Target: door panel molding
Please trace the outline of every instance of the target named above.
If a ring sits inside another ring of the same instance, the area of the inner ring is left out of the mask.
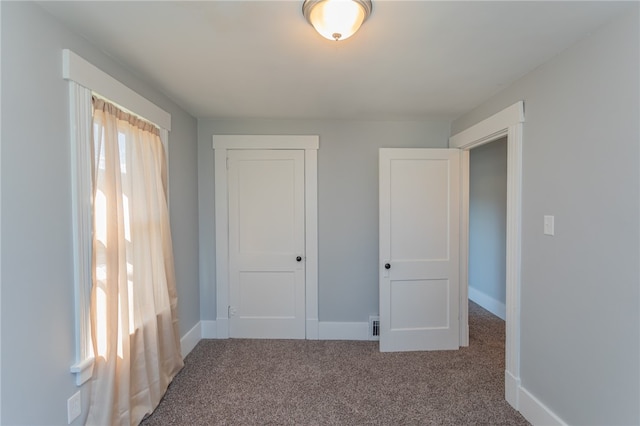
[[[264,150],[293,149],[304,150],[305,174],[305,249],[306,253],[305,286],[305,307],[306,339],[318,339],[318,242],[317,219],[317,151],[319,147],[319,136],[315,135],[213,135],[213,141],[215,174],[214,175],[215,200],[216,264],[216,333],[218,338],[229,338],[229,230],[227,160],[227,150],[258,149]]]
[[[460,242],[461,247],[460,300],[465,302],[468,297],[468,252],[469,172],[469,150],[507,136],[507,222],[506,245],[506,322],[505,361],[505,398],[515,409],[519,409],[518,391],[520,387],[520,305],[521,283],[521,234],[522,214],[521,210],[522,194],[522,132],[524,120],[524,102],[520,101],[448,139],[450,148],[462,149],[462,220]],[[468,346],[468,304],[461,303],[460,319],[461,335]]]

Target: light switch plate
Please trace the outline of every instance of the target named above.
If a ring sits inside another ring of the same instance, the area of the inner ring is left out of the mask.
[[[547,235],[553,236],[555,231],[554,228],[554,216],[550,215],[545,215],[544,218],[544,234]]]

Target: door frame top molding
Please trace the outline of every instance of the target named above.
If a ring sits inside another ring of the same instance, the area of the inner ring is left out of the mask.
[[[305,304],[306,340],[318,340],[318,246],[317,151],[319,147],[319,136],[315,135],[212,135],[212,146],[214,153],[215,222],[216,270],[216,328],[218,338],[229,338],[229,238],[227,156],[227,150],[246,150],[253,149],[270,150],[285,149],[304,150],[305,184]]]
[[[319,150],[319,136],[315,135],[213,135],[213,150],[222,149],[294,149],[315,150]]]
[[[525,121],[524,116],[524,101],[519,101],[514,104],[478,123],[454,135],[449,138],[449,147],[467,150],[496,140],[507,135],[509,128]]]

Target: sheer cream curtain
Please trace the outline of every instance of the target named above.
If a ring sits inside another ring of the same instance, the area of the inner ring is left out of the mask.
[[[167,201],[167,178],[164,148],[157,128],[103,100],[94,98],[93,136],[94,140],[94,188],[93,285],[91,297],[91,327],[95,362],[90,405],[87,424],[104,425],[136,425],[157,406],[173,377],[183,366],[181,354],[177,318],[177,299]]]

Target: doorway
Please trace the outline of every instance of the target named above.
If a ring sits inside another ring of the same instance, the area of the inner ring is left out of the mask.
[[[506,137],[470,150],[469,197],[469,276],[468,283],[469,299],[501,319],[506,320],[506,234],[507,176],[507,141]]]

